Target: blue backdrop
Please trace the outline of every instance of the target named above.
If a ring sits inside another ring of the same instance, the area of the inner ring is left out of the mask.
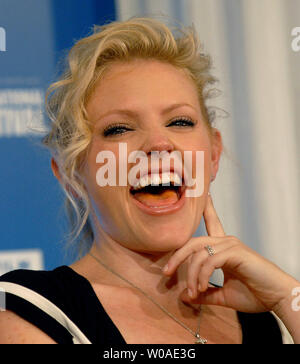
[[[19,268],[40,269],[50,269],[62,264],[69,264],[70,258],[65,257],[62,242],[66,226],[62,208],[63,195],[50,167],[50,154],[38,146],[41,135],[31,129],[38,130],[42,122],[43,101],[45,90],[56,77],[59,71],[59,61],[76,40],[88,34],[94,24],[101,24],[116,19],[114,0],[0,0],[0,42],[5,40],[5,49],[0,47],[0,174],[0,217],[1,231],[0,254],[0,274],[10,270]]]

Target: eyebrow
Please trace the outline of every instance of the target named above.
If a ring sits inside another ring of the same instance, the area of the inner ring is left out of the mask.
[[[96,119],[99,120],[100,120],[105,117],[112,114],[121,114],[129,116],[136,116],[139,114],[136,111],[128,109],[113,109],[101,115]],[[170,112],[175,109],[186,106],[196,110],[195,107],[187,103],[175,103],[163,109],[161,112],[162,115],[166,114]]]

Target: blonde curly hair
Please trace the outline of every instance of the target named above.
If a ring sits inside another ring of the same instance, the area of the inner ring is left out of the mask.
[[[186,71],[195,83],[198,90],[199,100],[206,123],[210,129],[214,118],[214,113],[204,104],[212,90],[209,86],[217,81],[211,74],[211,60],[209,56],[203,53],[194,27],[177,26],[172,28],[161,21],[151,17],[133,17],[126,21],[117,21],[101,26],[94,26],[93,33],[77,42],[71,49],[68,56],[66,69],[60,79],[48,88],[46,96],[46,110],[51,122],[50,129],[46,136],[42,139],[42,144],[50,150],[58,166],[61,178],[60,182],[66,195],[65,206],[71,228],[68,238],[69,243],[79,243],[81,254],[90,247],[94,237],[91,223],[89,219],[91,208],[89,199],[81,177],[81,171],[92,136],[92,125],[88,118],[86,106],[98,80],[102,77],[106,69],[115,61],[122,61],[127,62],[134,59],[153,59],[163,61]]]

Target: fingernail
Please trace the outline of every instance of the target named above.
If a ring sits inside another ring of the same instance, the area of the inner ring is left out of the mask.
[[[188,290],[188,294],[190,298],[193,298],[194,297],[193,290],[189,288]]]
[[[166,273],[167,272],[169,268],[168,264],[166,264],[163,269],[163,272]]]

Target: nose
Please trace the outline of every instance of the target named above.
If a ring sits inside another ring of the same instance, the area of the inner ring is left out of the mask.
[[[155,132],[149,132],[143,149],[146,154],[150,155],[152,151],[157,151],[159,152],[166,151],[170,153],[175,149],[173,144],[169,138],[161,132],[157,131]]]

